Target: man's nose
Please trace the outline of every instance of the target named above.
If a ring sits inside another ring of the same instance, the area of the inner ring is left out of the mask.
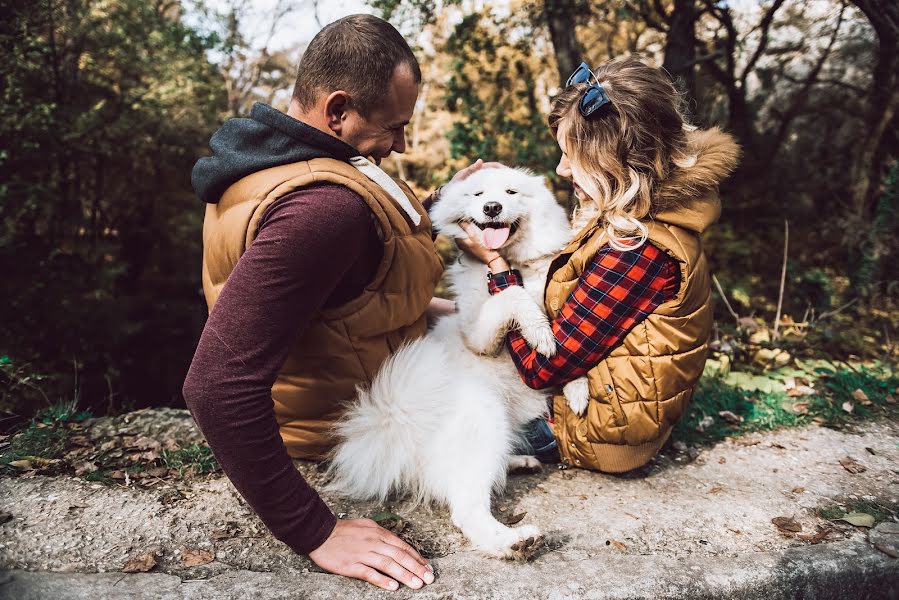
[[[391,150],[400,154],[404,153],[406,149],[405,129],[402,129],[395,137],[393,145]]]
[[[484,214],[490,217],[494,217],[498,216],[501,212],[503,208],[501,204],[495,201],[491,201],[484,204],[483,209]]]

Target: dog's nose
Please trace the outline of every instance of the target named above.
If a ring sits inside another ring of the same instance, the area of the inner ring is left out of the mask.
[[[484,204],[483,209],[484,214],[490,217],[495,217],[499,215],[503,208],[501,204],[495,201],[491,201]]]

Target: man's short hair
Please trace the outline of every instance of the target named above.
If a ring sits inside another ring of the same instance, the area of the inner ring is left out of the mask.
[[[367,117],[378,103],[388,92],[390,82],[397,66],[405,63],[409,66],[417,84],[421,82],[421,72],[417,61],[409,46],[400,33],[388,22],[372,15],[358,14],[342,18],[326,26],[312,40],[302,56],[292,97],[305,110],[311,109],[320,93],[330,93],[336,90],[345,90],[352,98],[354,108]]]

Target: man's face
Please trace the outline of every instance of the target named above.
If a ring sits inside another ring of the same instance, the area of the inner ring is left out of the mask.
[[[392,152],[403,153],[405,149],[405,129],[412,117],[419,90],[410,68],[405,63],[398,66],[394,72],[386,95],[381,103],[366,118],[353,108],[347,110],[343,140],[358,150],[362,156],[371,156],[377,164]]]

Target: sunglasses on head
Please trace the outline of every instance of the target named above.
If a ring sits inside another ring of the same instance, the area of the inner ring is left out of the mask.
[[[580,112],[583,117],[588,117],[600,108],[611,103],[611,101],[602,86],[598,82],[589,86],[584,92],[579,101],[578,106]],[[596,82],[596,77],[589,68],[586,62],[582,62],[567,80],[566,87],[577,84],[588,83],[591,78]]]

